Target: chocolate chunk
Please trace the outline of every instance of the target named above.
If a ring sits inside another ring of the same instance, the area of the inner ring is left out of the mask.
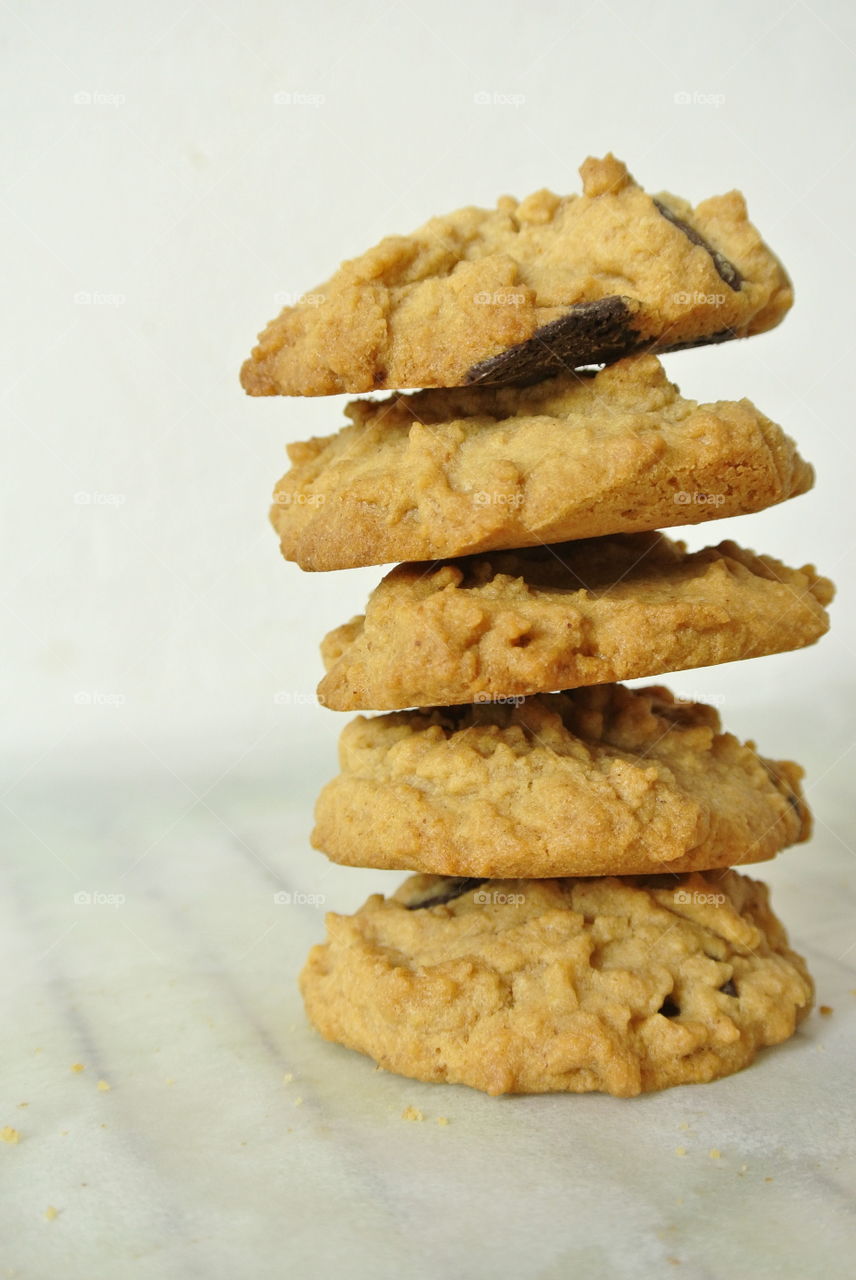
[[[672,1018],[680,1015],[680,1008],[670,997],[666,997],[659,1011],[661,1015],[668,1018]]]
[[[741,273],[728,259],[711,245],[703,236],[677,216],[672,210],[655,198],[654,203],[661,215],[678,228],[692,243],[701,247],[709,254],[720,277],[734,291],[739,291],[743,281]]]
[[[728,996],[737,997],[738,993],[736,988],[732,979],[729,979],[723,986],[719,988],[720,991]]]
[[[444,904],[456,899],[485,882],[485,878],[457,877],[448,877],[438,890],[419,900],[406,905],[408,910],[428,908]]]
[[[465,385],[502,386],[531,384],[565,371],[588,372],[582,366],[596,364],[609,364],[625,357],[646,352],[671,352],[725,342],[736,337],[734,330],[727,328],[699,338],[668,344],[654,339],[642,341],[629,323],[637,306],[632,300],[613,295],[594,302],[574,304],[565,315],[536,331],[531,338],[471,367],[464,379]]]
[[[632,322],[639,305],[631,299],[613,295],[601,299],[572,305],[564,315],[539,329],[527,340],[473,366],[466,375],[465,384],[496,385],[533,382],[552,375],[587,364],[610,363],[640,348],[640,340]]]

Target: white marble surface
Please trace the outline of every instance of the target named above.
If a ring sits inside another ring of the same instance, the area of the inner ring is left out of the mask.
[[[217,760],[185,747],[128,746],[107,758],[58,752],[43,760],[9,762],[5,817],[13,854],[4,864],[2,900],[3,1029],[0,1123],[21,1131],[17,1145],[0,1144],[0,1276],[97,1280],[305,1276],[435,1277],[644,1277],[843,1276],[852,1274],[856,1180],[852,1078],[856,1033],[856,932],[848,697],[842,697],[806,744],[819,829],[814,843],[757,870],[774,885],[774,905],[808,958],[830,1016],[814,1013],[795,1039],[731,1079],[628,1101],[596,1096],[491,1099],[463,1088],[423,1085],[375,1071],[368,1059],[319,1041],[304,1020],[294,981],[307,948],[324,929],[319,906],[276,904],[276,891],[325,896],[327,908],[350,910],[398,875],[330,867],[307,843],[312,795],[332,765],[333,724],[322,710],[306,718],[314,733],[298,751],[286,732],[257,744],[227,743]],[[762,742],[784,734],[787,712],[753,708]],[[74,903],[78,893],[125,896],[121,903]],[[424,1112],[422,1123],[401,1119],[409,1104]]]

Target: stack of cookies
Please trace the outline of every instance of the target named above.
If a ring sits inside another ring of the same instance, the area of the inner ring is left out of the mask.
[[[766,887],[735,870],[807,839],[811,825],[796,764],[766,758],[722,729],[716,710],[657,686],[629,689],[619,682],[811,645],[825,632],[833,586],[810,566],[795,569],[727,541],[695,553],[657,529],[753,512],[808,491],[814,475],[784,432],[747,400],[697,404],[668,381],[655,353],[753,335],[776,326],[793,302],[789,278],[750,222],[739,192],[693,206],[675,196],[648,196],[613,156],[582,165],[583,194],[560,198],[546,191],[434,219],[409,237],[389,237],[268,325],[241,376],[250,394],[314,395],[422,387],[348,405],[349,424],[334,435],[290,446],[291,469],[277,487],[272,517],[285,557],[312,571],[400,562],[371,595],[365,612],[326,636],[320,699],[334,710],[382,712],[350,721],[341,736],[341,772],[319,796],[313,844],[338,863],[415,871],[390,898],[374,894],[354,916],[329,915],[328,941],[312,950],[301,981],[309,1017],[324,1037],[371,1055],[382,1067],[423,1080],[464,1083],[491,1093],[601,1090],[625,1096],[680,1083],[708,1081],[746,1066],[760,1047],[786,1040],[812,1005],[812,981],[769,905]]]

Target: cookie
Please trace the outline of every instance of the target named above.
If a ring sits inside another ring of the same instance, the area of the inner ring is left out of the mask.
[[[665,688],[631,690],[619,685],[599,685],[567,692],[465,706],[357,717],[346,726],[340,738],[340,775],[325,786],[318,799],[312,843],[335,861],[349,865],[412,870],[455,876],[533,876],[614,875],[711,869],[768,859],[787,845],[809,838],[810,818],[799,787],[802,770],[794,763],[765,761],[754,748],[721,731],[718,712],[702,703],[681,703]]]
[[[810,489],[814,473],[782,431],[746,400],[699,405],[682,397],[653,355],[625,360],[594,375],[563,375],[529,388],[436,390],[376,402],[356,401],[346,409],[353,423],[335,436],[288,446],[293,467],[277,485],[271,517],[285,557],[310,570],[329,570],[406,560],[433,560],[479,552],[680,525],[756,511]]]
[[[503,196],[494,211],[471,207],[432,220],[409,236],[390,236],[361,256],[344,263],[332,278],[270,322],[241,372],[242,385],[252,395],[319,395],[398,388],[451,387],[469,383],[531,382],[562,370],[613,360],[644,349],[671,350],[757,334],[776,326],[792,304],[792,288],[783,267],[748,220],[745,201],[739,192],[710,198],[695,208],[674,195],[649,196],[635,183],[623,163],[610,156],[582,164],[583,193],[562,198],[542,189],[520,202]]]
[[[794,649],[815,642],[828,628],[826,609],[835,589],[810,566],[795,570],[729,542],[693,554],[661,533],[640,533],[489,554],[427,566],[415,562],[397,566],[372,593],[365,614],[329,633],[321,647],[328,673],[318,688],[319,701],[335,710],[379,710],[488,701],[497,696],[518,696],[647,676]]]
[[[462,1083],[490,1094],[600,1091],[626,1097],[679,1084],[702,1083],[736,1072],[752,1062],[759,1048],[786,1040],[811,1008],[814,988],[803,959],[789,948],[786,932],[770,908],[766,886],[731,870],[709,875],[490,881],[443,899],[447,882],[438,877],[412,876],[390,899],[374,894],[354,916],[327,915],[328,941],[312,948],[300,982],[309,1018],[322,1036],[373,1057],[382,1068],[424,1081]]]

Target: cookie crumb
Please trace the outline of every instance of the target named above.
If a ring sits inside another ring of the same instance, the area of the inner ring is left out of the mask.
[[[424,1120],[424,1116],[421,1110],[409,1104],[402,1113],[401,1118],[409,1121],[420,1122]]]
[[[741,1177],[743,1175],[748,1171],[748,1166],[744,1163],[739,1167],[738,1173]]]
[[[674,1154],[677,1156],[682,1157],[686,1156],[687,1152],[686,1147],[679,1146],[674,1149]]]
[[[106,1080],[100,1079],[97,1083],[97,1089],[100,1091],[110,1091],[112,1087]]]
[[[165,1083],[169,1086],[173,1086],[175,1083],[175,1079],[171,1077],[167,1077]]]
[[[0,1128],[0,1141],[9,1144],[17,1144],[20,1140],[21,1135],[19,1131],[13,1127],[8,1125]]]
[[[710,1159],[717,1160],[721,1158],[721,1151],[716,1148],[711,1148],[708,1153]]]
[[[764,1178],[764,1182],[766,1183],[770,1183],[774,1181],[774,1179],[772,1176],[768,1176]]]
[[[301,1106],[303,1103],[303,1097],[298,1097],[294,1099],[294,1106]]]
[[[83,1063],[76,1062],[71,1065],[71,1071],[76,1073],[80,1073],[84,1071],[85,1067]]]
[[[833,1012],[833,1007],[828,1005],[823,1004],[819,1006],[819,1013],[824,1016],[830,1016]]]
[[[449,1122],[448,1118],[444,1116],[438,1116],[436,1121],[438,1125],[443,1126],[448,1126]]]
[[[25,1108],[29,1106],[29,1102],[25,1101],[23,1101],[18,1104],[17,1104],[19,1108]]]
[[[294,1075],[292,1072],[288,1072],[283,1075],[282,1083],[286,1085],[290,1083],[294,1080]]]
[[[54,1205],[48,1205],[44,1213],[45,1220],[51,1221],[55,1220],[59,1215],[59,1211]]]

